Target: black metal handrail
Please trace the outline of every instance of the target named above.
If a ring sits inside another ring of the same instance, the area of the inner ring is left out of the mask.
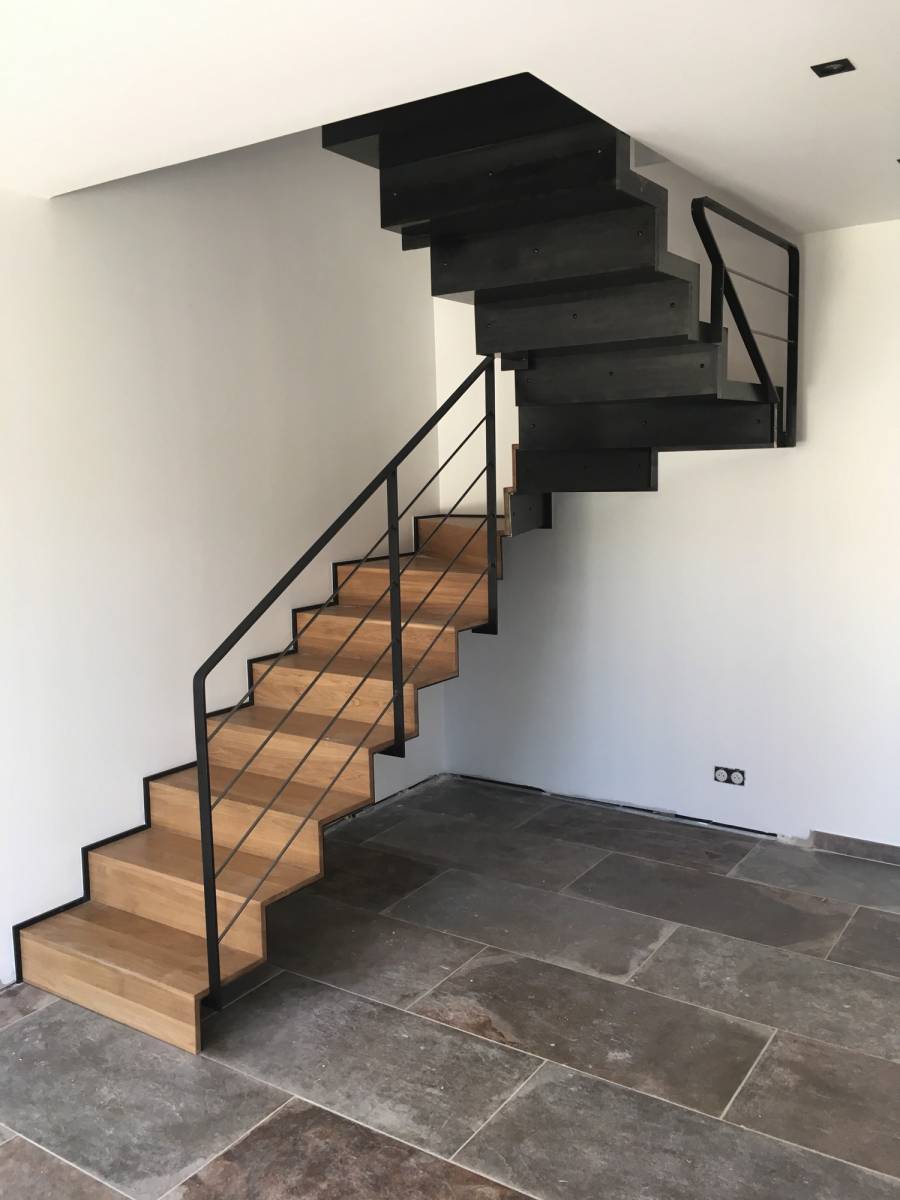
[[[797,401],[799,338],[800,255],[796,245],[708,196],[693,199],[691,210],[694,223],[710,261],[712,270],[710,316],[713,340],[722,341],[724,320],[724,303],[727,303],[758,378],[774,408],[776,416],[775,442],[779,446],[795,446],[797,433]],[[788,257],[788,286],[786,290],[758,278],[727,267],[707,216],[710,211],[760,238],[785,250]],[[787,296],[788,301],[787,336],[751,328],[733,281],[734,275]],[[782,394],[775,385],[757,341],[760,336],[784,342],[787,346],[786,376]]]
[[[245,842],[386,655],[391,653],[391,698],[360,741],[363,747],[388,710],[393,707],[393,745],[382,750],[402,755],[405,741],[404,687],[481,580],[487,575],[487,620],[478,631],[497,632],[497,541],[494,358],[488,355],[338,517],[253,608],[197,670],[193,682],[193,695],[209,989],[208,1004],[217,1007],[221,993],[220,943],[272,873],[354,757],[359,747],[349,748],[346,761],[304,817],[296,830],[220,933],[217,907],[217,876]],[[224,798],[263,747],[258,747],[213,803],[210,782],[209,743],[285,656],[297,648],[302,632],[337,599],[339,591],[387,539],[389,584],[279,722],[279,729],[376,607],[388,596],[391,629],[389,643],[305,753],[303,757],[217,869],[213,832],[213,808]],[[303,628],[273,660],[259,679],[251,680],[249,688],[211,732],[208,727],[206,688],[208,676],[382,486],[385,490],[387,529]],[[403,573],[482,477],[486,483],[487,514],[404,622],[402,618],[400,580]],[[403,631],[479,531],[487,526],[487,564],[426,650],[404,676]],[[414,553],[400,556],[400,520],[483,425],[485,430],[485,466]],[[398,469],[482,375],[484,379],[484,415],[403,510],[399,510]]]

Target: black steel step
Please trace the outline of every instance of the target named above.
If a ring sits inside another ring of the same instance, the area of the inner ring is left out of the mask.
[[[637,206],[512,229],[476,233],[468,237],[444,238],[431,243],[432,295],[493,292],[516,287],[543,285],[562,279],[589,279],[606,274],[655,268],[665,240],[665,225],[653,207]]]
[[[590,188],[614,182],[617,171],[616,139],[624,139],[601,120],[550,133],[491,144],[448,155],[439,155],[389,168],[382,167],[380,177],[382,227],[398,231],[425,221],[435,221],[486,207],[522,201],[526,198],[543,197],[578,188]]]
[[[774,406],[766,401],[727,401],[706,397],[692,400],[673,399],[539,406],[530,406],[520,411],[519,443],[523,451],[580,451],[640,447],[649,443],[659,450],[727,449],[772,446],[774,441]]]
[[[591,113],[530,73],[526,72],[324,125],[323,147],[374,167],[389,167],[427,157],[527,136],[599,119]]]
[[[621,349],[612,351],[592,350],[560,354],[536,353],[529,357],[530,368],[516,373],[516,401],[519,406],[613,402],[684,396],[693,397],[720,395],[727,359],[727,343],[693,342],[680,345]]]
[[[655,449],[637,449],[582,451],[566,451],[531,449],[517,449],[516,454],[517,486],[528,492],[637,491],[657,491],[657,453]]]
[[[516,490],[508,496],[509,530],[510,536],[516,536],[534,529],[548,529],[552,527],[552,496],[547,493],[529,493]]]
[[[674,278],[620,287],[609,287],[567,294],[479,301],[475,309],[477,353],[481,354],[514,352],[576,346],[617,345],[636,342],[677,342],[696,341],[699,336],[697,288],[693,281]]]

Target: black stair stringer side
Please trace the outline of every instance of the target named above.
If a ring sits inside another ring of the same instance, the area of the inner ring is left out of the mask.
[[[726,381],[726,341],[716,341],[699,319],[699,265],[668,251],[668,196],[666,190],[632,170],[630,137],[531,75],[523,73],[325,126],[323,146],[380,169],[381,225],[402,234],[403,249],[429,248],[433,294],[474,303],[477,352],[501,356],[502,367],[514,370],[520,430],[515,486],[506,497],[511,534],[550,525],[552,491],[655,490],[659,449],[756,448],[774,443],[774,405],[758,388]]]

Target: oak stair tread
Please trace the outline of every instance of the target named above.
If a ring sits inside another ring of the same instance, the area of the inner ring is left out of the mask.
[[[208,992],[206,942],[203,938],[93,900],[89,900],[24,930],[23,941],[50,946],[80,958],[103,964],[118,971],[195,998],[203,997]],[[260,961],[256,956],[223,944],[221,948],[221,962],[223,981],[227,982],[252,969]]]
[[[486,604],[481,597],[473,595],[458,612],[451,616],[446,613],[446,601],[430,605],[427,600],[424,604],[406,599],[401,602],[401,614],[408,626],[432,628],[436,635],[445,625],[449,629],[463,631],[484,620],[486,615]],[[322,614],[362,625],[366,621],[389,623],[391,618],[389,602],[385,601],[374,605],[341,603],[327,606]],[[301,644],[304,633],[311,634],[317,625],[311,621],[298,628]],[[311,609],[298,609],[298,617],[301,617]],[[478,608],[482,615],[472,616],[472,608]]]
[[[374,750],[393,743],[393,731],[388,725],[367,723],[341,717],[336,719],[328,715],[296,711],[286,716],[286,710],[260,705],[249,705],[235,711],[223,729],[247,729],[269,732],[280,724],[277,736],[291,736],[313,741],[319,740],[355,748],[365,747]],[[221,718],[209,718],[211,732],[221,724]],[[215,743],[213,738],[210,746],[214,753]]]
[[[307,816],[315,808],[315,814],[311,819],[323,824],[336,819],[360,808],[371,801],[363,801],[359,795],[344,792],[336,788],[329,791],[319,805],[324,788],[292,780],[284,789],[273,806],[273,810],[301,817]],[[266,807],[282,784],[276,777],[246,771],[235,783],[236,768],[210,764],[211,795],[214,801],[228,787],[227,799],[259,808]],[[196,796],[198,792],[197,770],[194,766],[163,777],[156,782],[162,785],[182,789]]]
[[[380,680],[392,680],[392,667],[390,649],[372,650],[368,655],[362,646],[354,653],[315,647],[305,647],[301,644],[299,652],[284,656],[275,669],[319,672],[327,665],[326,675],[339,675],[357,678],[367,677]],[[404,650],[404,672],[413,672],[407,681],[422,687],[445,680],[456,674],[455,664],[450,663],[448,655],[437,647],[423,655],[412,649]]]
[[[92,851],[90,855],[114,861],[136,871],[146,871],[193,885],[202,890],[203,880],[200,844],[199,840],[152,827]],[[271,860],[243,851],[237,851],[217,879],[217,892],[241,902],[252,894],[257,902],[266,903],[318,879],[320,872],[292,863],[280,862],[254,894],[254,890],[271,866]],[[224,860],[229,851],[217,846],[216,864]]]

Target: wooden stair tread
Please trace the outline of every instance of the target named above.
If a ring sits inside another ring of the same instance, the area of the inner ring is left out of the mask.
[[[427,600],[424,604],[404,599],[401,604],[401,614],[404,620],[409,620],[409,627],[432,628],[436,635],[446,623],[446,628],[462,631],[484,620],[484,616],[472,617],[471,610],[476,607],[486,612],[486,606],[482,598],[473,593],[460,610],[452,616],[446,613],[446,601],[431,605]],[[323,614],[357,624],[367,621],[390,623],[390,605],[385,601],[374,605],[340,603],[326,607]],[[310,633],[317,628],[318,622],[314,621],[308,625]],[[301,644],[306,626],[300,629]],[[309,610],[298,610],[300,615]]]
[[[354,654],[349,649],[337,652],[324,648],[305,646],[301,645],[297,653],[284,656],[277,669],[283,668],[293,670],[318,672],[328,664],[327,674],[340,675],[356,678],[367,677],[380,680],[392,680],[391,652],[387,649],[367,651],[360,646]],[[437,645],[424,656],[424,661],[419,661],[423,656],[412,650],[404,653],[404,674],[414,671],[410,681],[422,686],[444,680],[456,674],[456,668],[446,653],[442,653]]]
[[[416,575],[439,576],[444,573],[455,576],[470,576],[473,583],[480,573],[462,560],[451,563],[438,556],[425,553],[401,555],[402,578]],[[359,567],[357,574],[364,572],[376,572],[387,575],[390,563],[385,559],[366,562]],[[356,565],[356,561],[339,565],[352,568]]]
[[[247,771],[228,789],[228,799],[259,808],[267,806],[281,784],[276,778]],[[302,817],[307,815],[316,805],[324,789],[293,780],[287,785],[272,810]],[[311,819],[324,824],[368,804],[355,794],[344,792],[335,787],[327,793]],[[192,767],[160,778],[159,783],[188,791],[196,797],[198,788],[196,768]],[[234,768],[210,764],[211,793],[214,800],[231,782],[237,772]]]
[[[52,946],[67,953],[105,965],[134,977],[198,998],[208,992],[206,944],[205,939],[116,908],[90,900],[24,930],[23,939]],[[220,951],[223,981],[228,981],[253,968],[260,960],[254,956],[223,944]]]
[[[198,840],[157,828],[152,827],[92,851],[91,855],[115,861],[137,870],[145,870],[202,888],[203,880],[200,844]],[[271,860],[238,850],[217,880],[217,891],[240,902],[250,896],[271,865]],[[265,903],[316,880],[320,872],[282,861],[274,869],[253,898],[260,903]],[[228,852],[218,848],[216,861],[221,861]]]
[[[374,750],[393,742],[393,731],[385,725],[376,725],[373,729],[370,724],[341,717],[335,720],[327,715],[295,711],[285,718],[285,710],[259,705],[249,705],[236,711],[224,727],[223,734],[228,728],[257,730],[264,733],[271,730],[283,720],[278,734],[313,740],[320,738],[325,742],[334,743],[356,748],[363,746]],[[220,722],[218,718],[210,718],[210,728],[215,729]],[[385,712],[385,719],[389,720],[389,712]]]

